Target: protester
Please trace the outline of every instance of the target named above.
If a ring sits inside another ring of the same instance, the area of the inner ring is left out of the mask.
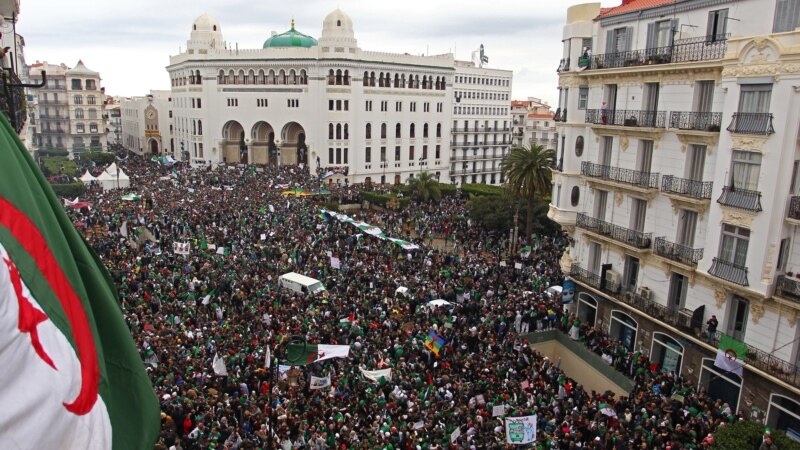
[[[530,257],[500,258],[509,243],[472,225],[464,199],[447,197],[438,205],[414,204],[402,211],[353,210],[344,214],[380,228],[386,236],[413,242],[421,248],[410,250],[377,238],[321,212],[318,206],[329,201],[357,200],[359,186],[328,184],[299,167],[228,167],[198,169],[167,167],[131,156],[123,165],[133,187],[119,191],[92,190],[80,199],[92,205],[69,213],[108,268],[119,291],[121,305],[163,408],[160,448],[207,449],[267,448],[271,443],[282,449],[384,449],[506,448],[502,416],[493,418],[493,406],[506,405],[505,415],[538,415],[537,449],[709,448],[708,435],[736,418],[723,405],[675,373],[663,373],[642,353],[630,351],[617,341],[563,310],[558,297],[546,294],[547,288],[563,281],[558,262],[568,241],[564,235],[536,236]],[[519,333],[556,329],[583,343],[635,382],[631,394],[589,391],[536,351]],[[299,334],[310,344],[350,345],[349,357],[281,369],[277,385],[273,380],[276,367],[286,363],[285,342]],[[309,296],[279,287],[278,276],[293,271],[321,280],[328,290],[322,295]],[[288,196],[281,192],[293,189],[318,190],[321,182],[330,195]],[[445,342],[438,355],[425,344],[431,331]],[[328,388],[309,390],[311,377],[331,378]],[[391,369],[390,376],[371,380],[362,371]],[[457,306],[434,308],[426,304],[439,298]],[[188,255],[175,254],[173,244],[188,244]],[[459,427],[462,435],[451,445],[451,434]],[[228,375],[218,376],[221,360]]]

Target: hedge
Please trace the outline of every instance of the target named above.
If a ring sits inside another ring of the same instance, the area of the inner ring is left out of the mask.
[[[410,203],[411,199],[407,197],[403,197],[399,198],[392,194],[381,194],[376,192],[368,191],[360,191],[360,196],[362,201],[368,201],[372,204],[377,205],[382,207],[386,207],[387,202],[391,199],[397,199],[399,203],[399,209],[405,209]]]
[[[80,154],[80,159],[85,160],[90,160],[99,165],[107,165],[112,163],[117,159],[113,153],[101,152],[85,152]]]
[[[49,156],[68,157],[69,153],[66,149],[49,148],[45,149],[40,149],[36,151],[38,157]]]
[[[456,195],[457,189],[455,185],[447,183],[437,183],[442,197],[448,197]],[[402,193],[405,197],[411,195],[411,187],[406,184],[398,184],[392,186],[391,191],[396,194]]]
[[[742,420],[719,428],[713,436],[714,443],[711,448],[714,450],[749,450],[758,449],[761,443],[766,428],[762,423],[748,420]],[[800,450],[800,443],[788,438],[783,431],[777,430],[770,430],[773,442],[780,450]]]
[[[506,188],[499,186],[495,186],[484,184],[475,184],[465,183],[461,185],[461,189],[462,193],[469,195],[479,196],[494,195],[501,195],[506,193]]]
[[[58,184],[53,184],[51,185],[56,195],[62,197],[66,197],[71,199],[77,197],[81,195],[85,192],[85,185],[81,182],[72,182],[74,183]]]

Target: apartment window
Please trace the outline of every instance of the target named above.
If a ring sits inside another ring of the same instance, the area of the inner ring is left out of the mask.
[[[91,123],[89,127],[90,134],[91,133],[97,133],[98,131],[98,127],[96,123]]]
[[[201,98],[197,98],[197,103],[196,101],[197,106],[196,106],[198,109],[202,108],[202,100]],[[237,107],[238,105],[238,100],[237,102]]]
[[[236,98],[228,98],[227,101],[227,106],[230,107],[238,107],[238,99]],[[193,104],[195,103],[193,98]]]
[[[426,122],[423,126],[423,138],[428,138],[429,130],[429,126]]]
[[[715,84],[714,80],[703,80],[695,82],[693,105],[693,111],[698,112],[712,112],[713,95]]]
[[[647,207],[647,201],[643,199],[634,198],[632,199],[631,218],[630,223],[632,229],[636,231],[642,232],[644,231]]]
[[[334,150],[333,148],[329,148],[329,156],[328,161],[329,159],[329,164],[334,164]]]
[[[347,164],[347,147],[345,147],[344,152],[344,164]]]
[[[608,191],[601,190],[597,189],[595,192],[594,213],[594,217],[600,220],[605,220],[606,216],[606,212],[608,199]]]
[[[381,125],[381,139],[386,139],[387,137],[387,126],[385,123]]]
[[[437,112],[443,112],[443,103],[439,102],[438,104],[437,102]]]
[[[91,95],[87,96],[87,104],[91,105],[95,105],[96,103],[96,98],[94,95]]]
[[[749,306],[749,302],[745,299],[736,295],[734,295],[732,299],[729,319],[728,324],[728,334],[740,341],[744,341],[744,340],[748,318]]]
[[[425,102],[423,105],[423,111],[426,112],[430,112],[430,104],[429,102]]]
[[[750,230],[745,228],[736,226],[729,224],[723,224],[722,237],[718,256],[721,260],[744,267],[746,264],[746,259],[749,242]]]
[[[587,106],[588,102],[588,98],[589,90],[588,85],[579,87],[578,110],[585,110]]]
[[[778,256],[776,270],[779,271],[783,271],[787,269],[788,258],[790,254],[791,248],[791,243],[789,238],[783,238],[780,243],[779,253]]]
[[[410,102],[409,108],[410,112],[416,112],[416,102]]]
[[[687,277],[681,274],[673,272],[670,277],[670,281],[668,299],[668,308],[672,311],[676,311],[684,308],[687,296],[689,281]]]
[[[411,138],[415,138],[415,124],[411,123],[413,124],[410,124],[410,128],[409,137]]]
[[[409,147],[409,161],[413,163],[415,158],[415,157],[414,153],[415,149],[413,145]]]
[[[435,148],[435,159],[440,159],[440,153],[441,147],[440,145],[436,145]]]
[[[335,104],[334,100],[330,99],[329,100],[329,106],[329,111],[333,111],[334,109],[334,104]]]
[[[681,209],[680,212],[676,238],[677,243],[686,247],[693,248],[694,244],[698,216],[696,211]]]
[[[84,124],[77,124],[76,127],[76,132],[79,133],[83,133],[85,132],[85,128]]]
[[[344,111],[349,111],[349,100],[344,100],[344,104],[343,105]]]
[[[367,139],[371,139],[371,124],[369,123],[367,123],[365,127],[365,138]]]
[[[381,101],[381,112],[387,112],[388,110],[388,101]]]
[[[366,147],[365,150],[365,163],[371,163],[371,147]]]
[[[615,53],[624,52],[630,50],[633,36],[633,27],[623,27],[610,30],[607,31],[606,38],[606,53]]]
[[[299,99],[287,99],[287,106],[290,108],[295,108],[299,107]],[[239,104],[235,105],[238,106],[238,105]]]
[[[96,90],[96,85],[94,80],[86,80],[86,89],[89,90]]]
[[[76,90],[81,90],[82,88],[82,84],[80,79],[71,79],[71,89]]]
[[[372,102],[373,101],[369,100],[365,102],[365,110],[368,111],[372,111]]]
[[[647,49],[662,49],[671,45],[673,33],[673,20],[663,20],[648,24],[647,35]]]
[[[75,112],[75,118],[78,119],[83,119],[84,117],[84,111],[81,109],[76,109]]]
[[[394,161],[396,162],[400,161],[401,157],[401,148],[400,146],[396,146],[395,148],[395,152]]]
[[[74,103],[77,104],[81,104],[83,103],[83,99],[81,95],[75,95],[74,98]]]
[[[336,111],[341,111],[342,109],[342,101],[340,100],[336,100],[335,103],[336,106],[335,107]]]
[[[738,111],[740,113],[769,113],[772,84],[742,84],[741,88]]]
[[[754,191],[758,190],[759,175],[762,156],[760,153],[735,150],[732,153],[731,172],[729,185],[739,189],[744,189]]]
[[[383,145],[380,149],[380,162],[386,162],[386,147],[384,146]]]
[[[421,159],[426,160],[427,160],[428,156],[428,147],[427,145],[423,145],[422,148],[422,154]]]
[[[623,281],[623,290],[631,292],[635,292],[637,287],[640,265],[639,259],[631,256],[626,256]]]
[[[401,138],[401,125],[402,124],[398,123],[396,125],[396,130],[395,137],[397,138]]]
[[[402,110],[402,102],[398,101],[397,103],[396,101],[396,112],[401,112]]]
[[[774,17],[773,32],[775,33],[792,31],[800,25],[800,0],[777,0]]]
[[[709,42],[713,42],[725,40],[728,14],[728,9],[723,9],[719,10],[709,11],[706,34],[706,40]]]

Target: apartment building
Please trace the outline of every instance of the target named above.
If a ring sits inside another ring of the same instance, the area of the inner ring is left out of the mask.
[[[562,225],[575,240],[561,264],[576,286],[574,309],[583,321],[603,328],[633,351],[644,351],[664,370],[677,372],[694,380],[735,409],[775,427],[800,431],[800,326],[798,322],[800,307],[800,198],[798,175],[800,163],[800,0],[626,0],[611,9],[594,2],[569,7],[563,35],[564,54],[559,66],[558,149],[549,216]],[[742,377],[714,366],[714,356],[722,333],[748,344]],[[716,332],[709,335],[706,324],[713,315],[720,322]]]
[[[556,148],[557,142],[556,122],[559,118],[547,103],[531,96],[526,101],[512,101],[511,107],[513,131],[512,136],[512,146],[542,145],[546,148]]]

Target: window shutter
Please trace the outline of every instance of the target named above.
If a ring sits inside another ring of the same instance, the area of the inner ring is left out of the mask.
[[[716,15],[716,11],[710,11],[708,15],[706,36],[705,41],[713,42],[715,39],[716,31],[715,33],[714,23]]]
[[[724,40],[726,39],[727,29],[727,25],[728,9],[724,9],[719,11],[716,33],[715,41]]]
[[[609,30],[607,31],[606,40],[606,53],[608,54],[612,53],[616,53],[615,44],[614,34],[614,30]]]
[[[624,50],[626,51],[630,51],[632,47],[633,35],[634,31],[633,27],[627,27],[625,35],[625,46]]]
[[[653,49],[656,45],[655,46],[656,39],[655,34],[656,24],[654,22],[647,24],[647,41],[646,48],[649,49]]]

